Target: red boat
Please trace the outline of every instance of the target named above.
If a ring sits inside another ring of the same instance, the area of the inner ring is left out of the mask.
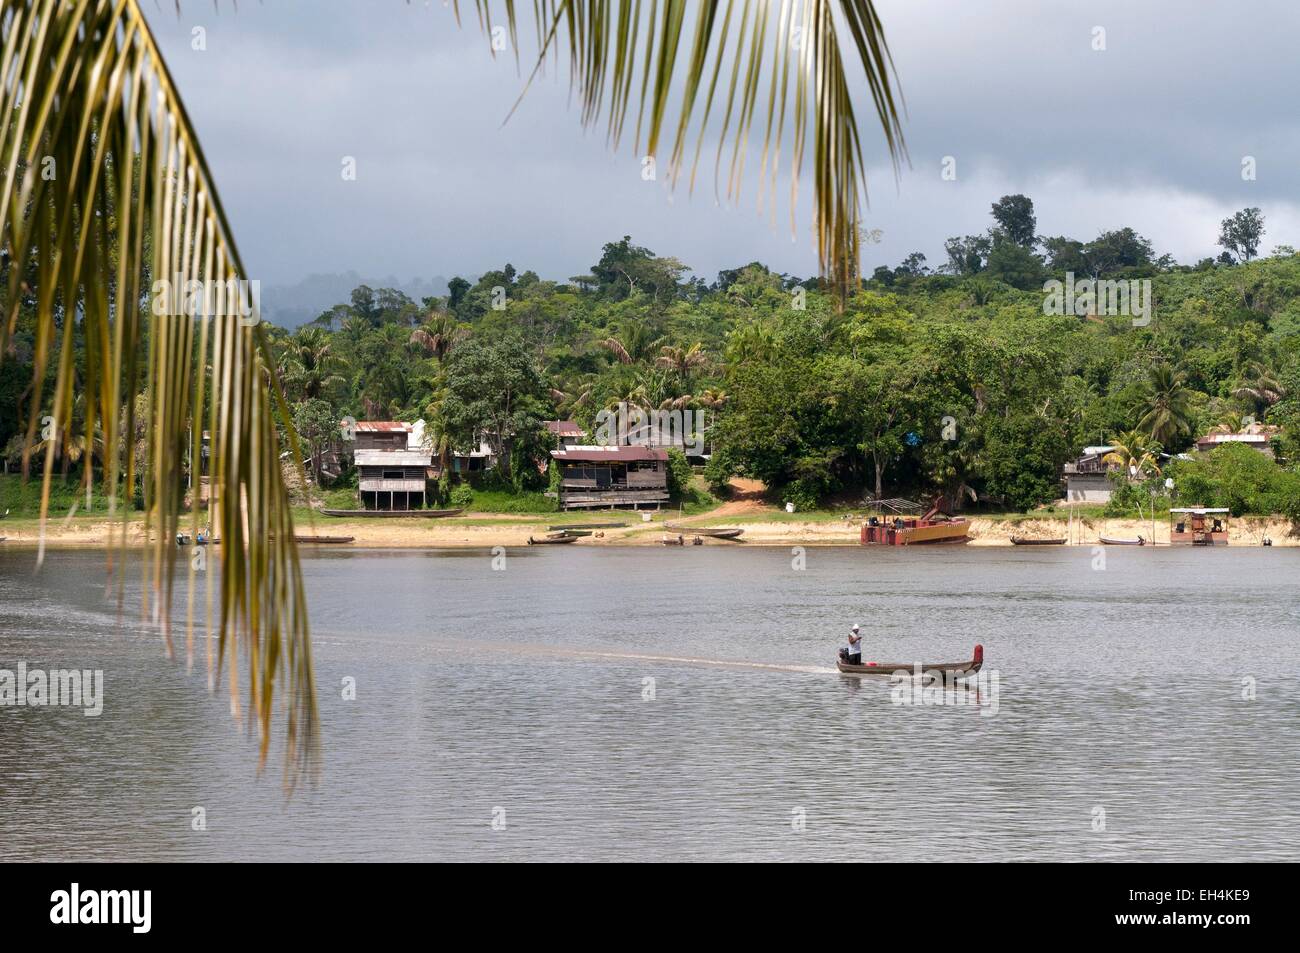
[[[949,516],[943,512],[942,497],[938,497],[923,517],[873,517],[861,527],[861,545],[900,545],[955,543],[968,542],[969,522],[963,518]]]

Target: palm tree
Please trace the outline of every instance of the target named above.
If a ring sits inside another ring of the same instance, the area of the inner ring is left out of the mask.
[[[1244,432],[1251,422],[1250,417],[1238,410],[1226,410],[1220,416],[1218,422],[1209,429],[1209,433],[1231,435],[1238,434]]]
[[[1233,396],[1241,400],[1248,401],[1261,419],[1268,408],[1286,396],[1286,389],[1267,366],[1258,361],[1251,361],[1243,370],[1243,378],[1241,383],[1233,392]]]
[[[601,346],[612,353],[620,364],[629,365],[638,363],[645,359],[662,339],[654,336],[652,331],[642,322],[627,320],[620,323],[615,334],[600,341]]]
[[[168,542],[178,528],[184,493],[181,462],[196,429],[211,432],[212,530],[224,540],[214,637],[206,640],[210,686],[225,672],[235,714],[245,693],[265,763],[278,687],[285,689],[285,782],[290,788],[317,761],[318,725],[307,610],[276,426],[282,424],[299,472],[302,460],[265,328],[243,279],[249,277],[195,131],[137,0],[0,0],[0,166],[0,245],[8,256],[0,288],[0,361],[21,313],[36,325],[32,405],[69,421],[78,373],[85,386],[84,433],[105,433],[108,493],[121,485],[119,439],[135,430],[135,393],[147,391],[149,449],[144,491],[151,587],[169,653],[177,552]],[[557,1],[531,5],[541,48],[534,75],[550,53],[566,52],[584,124],[608,121],[608,138],[618,148],[632,103],[636,103],[635,154],[657,156],[670,184],[686,174],[693,188],[704,139],[717,134],[715,192],[730,139],[726,194],[737,196],[754,118],[765,128],[759,180],[774,193],[781,146],[789,142],[789,169],[796,174],[811,143],[814,221],[821,270],[843,299],[858,282],[865,167],[852,89],[866,88],[895,169],[904,154],[891,58],[871,0],[818,0],[776,5],[715,0],[654,5],[647,29],[625,3]],[[480,24],[491,29],[494,11],[516,38],[519,4],[477,1]],[[176,278],[207,283],[197,307],[175,305]],[[163,282],[153,313],[134,306],[146,298],[146,276]],[[839,41],[841,28],[865,79],[849,75]],[[46,452],[41,517],[47,517],[54,453]],[[38,413],[29,422],[27,444],[34,443]],[[128,485],[134,473],[134,455],[125,455]],[[690,128],[698,129],[694,151],[687,157]],[[192,627],[187,624],[187,656],[194,656]],[[42,387],[52,369],[53,395]]]
[[[703,349],[701,344],[697,342],[689,347],[665,346],[661,348],[660,355],[656,360],[657,366],[669,369],[677,374],[683,386],[688,386],[691,373],[696,369],[704,365],[707,361],[707,354]]]
[[[1151,368],[1145,400],[1138,427],[1152,438],[1167,447],[1178,437],[1190,432],[1194,414],[1191,405],[1192,391],[1185,385],[1185,376],[1180,372],[1176,372],[1167,364],[1157,364]]]
[[[724,406],[729,399],[729,395],[723,390],[719,390],[711,388],[706,388],[698,397],[698,401],[703,407],[716,410]]]
[[[597,374],[586,374],[567,382],[562,382],[562,386],[550,388],[549,393],[559,413],[571,416],[575,411],[583,409],[591,402],[598,380]]]
[[[1158,463],[1158,450],[1149,449],[1151,441],[1147,435],[1137,429],[1115,435],[1111,440],[1112,450],[1105,454],[1102,459],[1104,463],[1117,465],[1121,468],[1127,479],[1134,481],[1139,480],[1146,474],[1159,474],[1161,469]]]
[[[279,363],[279,372],[285,384],[293,388],[301,401],[318,398],[330,388],[346,381],[338,371],[344,368],[344,362],[333,354],[329,335],[322,327],[309,325],[301,329],[287,341]]]
[[[764,363],[772,361],[776,356],[779,348],[776,334],[770,325],[756,321],[738,326],[728,334],[725,349],[725,358],[729,369],[748,363]]]
[[[455,344],[463,339],[466,333],[458,324],[454,316],[447,312],[434,312],[428,317],[423,325],[412,331],[409,341],[441,364]]]

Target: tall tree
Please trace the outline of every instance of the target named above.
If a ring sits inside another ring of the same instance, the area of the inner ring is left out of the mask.
[[[1264,233],[1264,218],[1259,207],[1250,207],[1237,212],[1221,221],[1221,230],[1217,243],[1238,262],[1246,262],[1255,256]]]
[[[1025,248],[1032,248],[1036,242],[1036,219],[1032,200],[1024,194],[1005,195],[992,205],[992,214],[997,224],[997,228],[1013,243]]]
[[[1169,364],[1159,364],[1151,367],[1138,427],[1166,447],[1171,447],[1177,438],[1190,433],[1193,414],[1190,389],[1186,386],[1184,373],[1174,370]]]

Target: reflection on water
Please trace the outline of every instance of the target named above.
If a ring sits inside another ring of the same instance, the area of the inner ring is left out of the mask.
[[[511,551],[501,572],[485,552],[328,551],[306,557],[324,735],[323,784],[284,802],[276,761],[257,779],[254,743],[230,721],[225,697],[207,695],[205,674],[164,658],[157,634],[105,597],[102,555],[55,551],[35,576],[31,551],[0,550],[0,667],[102,668],[106,708],[97,719],[73,709],[0,707],[0,859],[1078,859],[1300,860],[1300,696],[1294,640],[1299,550],[1109,551],[1106,571],[1091,570],[1091,551],[807,549],[807,570],[793,571],[788,550],[713,546],[672,550],[579,547]],[[894,706],[887,682],[835,674],[834,655],[853,621],[864,626],[867,658],[932,661],[964,658],[978,641],[1001,682],[996,716],[972,706]],[[193,808],[204,808],[208,830],[191,830]],[[356,700],[343,700],[344,678],[356,679]],[[139,590],[128,585],[128,613],[139,605]]]

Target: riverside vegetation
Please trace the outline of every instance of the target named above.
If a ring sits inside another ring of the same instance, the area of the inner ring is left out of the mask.
[[[545,418],[573,418],[594,433],[597,412],[622,404],[650,409],[695,409],[709,414],[709,462],[698,479],[675,453],[670,487],[678,504],[698,512],[725,495],[733,475],[762,480],[772,503],[794,502],[800,511],[884,496],[946,497],[950,504],[976,511],[1024,512],[1059,499],[1061,466],[1087,444],[1112,444],[1127,473],[1104,515],[1127,516],[1172,504],[1164,480],[1173,478],[1179,504],[1227,505],[1235,513],[1300,515],[1300,257],[1285,245],[1259,259],[1263,219],[1252,209],[1224,222],[1221,257],[1186,266],[1160,256],[1131,227],[1106,232],[1090,242],[1035,234],[1032,201],[1009,195],[994,205],[990,232],[947,241],[948,260],[932,270],[921,253],[876,271],[842,302],[815,280],[779,274],[756,262],[721,272],[712,282],[691,275],[686,264],[623,239],[607,244],[589,272],[556,282],[508,265],[472,280],[453,278],[445,296],[414,302],[394,289],[364,287],[299,329],[270,328],[273,349],[317,492],[334,506],[354,500],[355,473],[328,480],[321,463],[340,443],[341,418],[425,419],[441,459],[485,433],[500,461],[498,468],[459,486],[447,475],[439,486],[440,502],[480,512],[539,513],[555,509],[547,490]],[[1127,314],[1046,314],[1044,283],[1067,273],[1116,280],[1151,279],[1155,319],[1139,327]],[[34,318],[24,308],[11,344],[14,359],[0,364],[0,442],[8,472],[18,472],[28,419]],[[55,488],[55,505],[78,499],[87,468],[102,468],[102,440],[87,441],[76,418],[54,447],[64,486]],[[1273,425],[1276,460],[1234,444],[1197,459],[1178,459],[1202,432],[1236,432],[1252,422]],[[31,513],[36,489],[0,481],[0,506]],[[144,433],[121,443],[143,453]]]

